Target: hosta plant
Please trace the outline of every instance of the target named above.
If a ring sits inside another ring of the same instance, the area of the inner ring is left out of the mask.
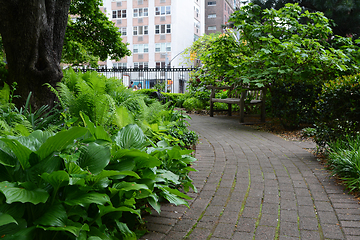
[[[15,137],[11,136],[0,138],[0,231],[2,239],[37,239],[137,239],[138,235],[134,231],[136,223],[141,223],[141,216],[142,210],[148,210],[151,205],[155,210],[160,211],[159,200],[166,199],[175,204],[188,204],[184,199],[190,198],[176,188],[184,186],[185,190],[193,186],[186,173],[193,170],[188,165],[196,160],[187,155],[189,152],[161,144],[157,146],[149,141],[137,125],[131,124],[123,128],[115,135],[109,136],[103,127],[94,125],[84,114],[82,118],[86,127],[73,127],[55,134],[36,130],[26,137]]]

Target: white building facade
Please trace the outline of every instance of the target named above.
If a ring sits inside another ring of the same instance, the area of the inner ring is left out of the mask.
[[[183,60],[180,55],[187,47],[191,46],[194,41],[199,37],[204,34],[204,18],[205,14],[204,5],[204,0],[103,0],[103,5],[102,10],[116,26],[122,34],[123,42],[129,43],[128,48],[132,51],[132,56],[126,57],[118,62],[108,60],[106,63],[100,63],[108,68],[116,67],[117,68],[161,68],[166,66],[177,67],[181,67]]]

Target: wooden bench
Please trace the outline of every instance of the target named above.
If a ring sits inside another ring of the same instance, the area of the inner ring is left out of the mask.
[[[265,107],[266,91],[266,87],[257,88],[241,87],[238,89],[234,86],[223,86],[219,87],[210,85],[206,88],[211,89],[210,100],[210,117],[213,117],[213,113],[216,111],[223,111],[221,110],[214,110],[214,103],[217,102],[224,103],[228,104],[228,115],[231,116],[232,114],[232,109],[231,105],[236,103],[239,107],[240,111],[240,123],[244,123],[245,108],[249,109],[249,106],[259,105],[261,109],[260,112],[261,112],[260,116],[261,122],[265,122]],[[216,92],[223,90],[229,90],[227,98],[223,99],[217,98],[215,96]]]

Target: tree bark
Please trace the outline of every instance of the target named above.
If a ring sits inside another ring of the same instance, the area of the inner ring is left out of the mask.
[[[69,7],[72,0],[0,0],[0,33],[2,37],[9,71],[8,84],[17,83],[15,94],[22,96],[14,100],[15,104],[19,107],[23,106],[29,93],[32,92],[31,104],[36,110],[43,105],[54,106],[55,96],[45,84],[47,83],[54,87],[61,80],[63,76],[60,64],[64,38],[67,24]]]

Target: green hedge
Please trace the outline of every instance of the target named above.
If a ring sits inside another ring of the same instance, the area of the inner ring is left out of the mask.
[[[271,97],[270,99],[272,108],[272,112],[273,116],[279,118],[283,126],[287,129],[295,129],[299,127],[302,123],[309,124],[314,123],[315,119],[315,113],[314,108],[317,97],[321,90],[321,84],[313,82],[289,82],[278,80],[270,87]]]
[[[360,131],[360,74],[355,75],[343,76],[323,84],[321,93],[318,101],[317,99],[315,109],[317,116],[315,126],[317,134],[315,140],[319,146],[324,146],[328,143],[340,139],[344,139],[355,134]]]

